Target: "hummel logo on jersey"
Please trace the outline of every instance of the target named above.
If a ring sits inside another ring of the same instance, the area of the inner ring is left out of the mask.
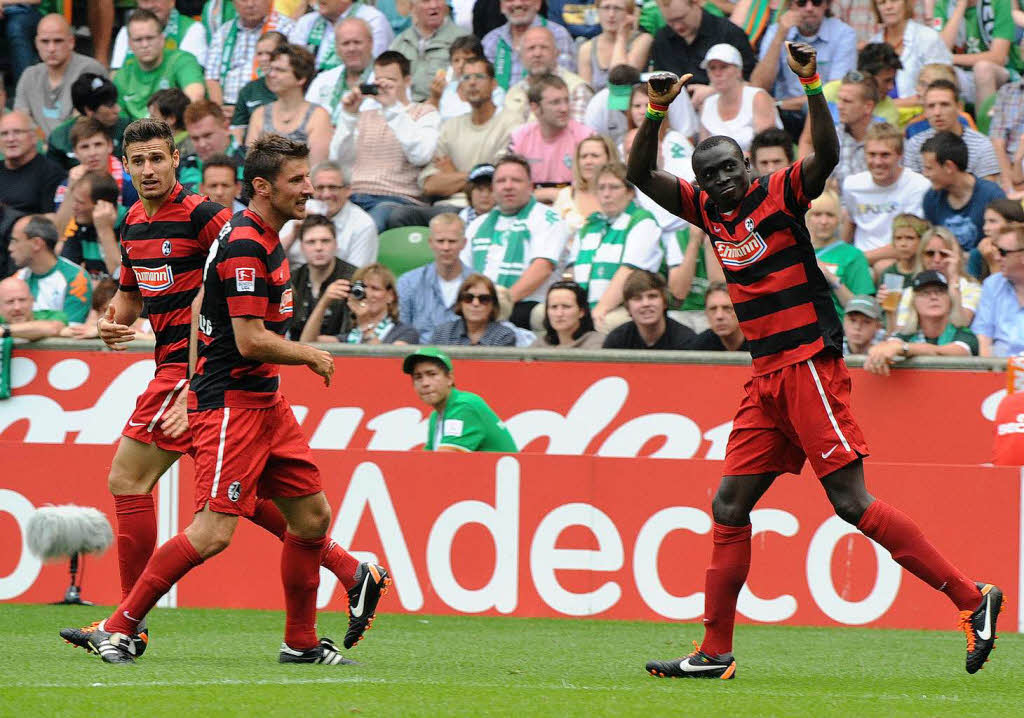
[[[822,452],[821,454],[821,458],[824,459],[828,459],[831,455],[838,447],[839,445],[837,444],[832,447],[828,452]]]
[[[368,585],[373,578],[368,570],[364,577],[363,584],[360,593],[359,601],[353,606],[351,608],[352,615],[356,617],[361,617],[364,607],[364,601]]]
[[[767,250],[767,243],[758,233],[754,232],[738,242],[731,242],[720,238],[714,243],[714,247],[721,260],[726,269],[738,269],[753,264],[763,256]]]
[[[170,288],[173,284],[173,271],[169,265],[165,265],[155,268],[134,267],[138,287],[155,292]]]
[[[986,595],[985,614],[985,621],[983,627],[983,629],[978,631],[978,638],[984,641],[991,639],[991,621],[992,617],[991,606],[991,591]]]

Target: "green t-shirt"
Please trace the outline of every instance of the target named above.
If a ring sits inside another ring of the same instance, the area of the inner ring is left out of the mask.
[[[178,50],[165,50],[163,61],[158,67],[150,71],[143,70],[135,57],[129,57],[114,78],[114,83],[118,90],[121,105],[132,119],[140,119],[148,116],[147,105],[150,97],[159,90],[173,88],[184,88],[195,83],[204,84],[204,73],[196,58],[189,53]]]
[[[58,257],[55,266],[46,274],[36,275],[26,267],[18,272],[17,276],[28,283],[34,300],[33,310],[49,310],[61,312],[67,317],[67,322],[80,323],[86,321],[91,306],[92,290],[87,274],[83,268],[63,257]]]
[[[453,388],[443,411],[440,416],[436,410],[430,414],[428,436],[425,450],[434,451],[441,446],[453,447],[463,451],[486,451],[508,453],[517,453],[518,449],[513,439],[502,421],[480,397],[475,394],[458,390]]]
[[[243,86],[238,95],[231,120],[231,127],[244,127],[248,126],[253,111],[258,107],[269,104],[277,100],[277,96],[267,88],[265,78],[259,77]]]
[[[979,352],[979,346],[977,338],[969,329],[956,327],[951,324],[937,337],[931,338],[925,337],[921,331],[914,334],[895,334],[896,338],[909,343],[927,343],[939,346],[955,343],[960,343],[968,348],[972,356],[977,356]]]
[[[1016,26],[1012,16],[1014,8],[1014,0],[978,0],[977,4],[968,7],[954,41],[954,53],[977,54],[989,50],[992,39],[1007,39],[1010,45],[1006,67],[1019,73],[1024,72],[1024,65],[1019,48],[1016,43]],[[955,4],[955,0],[935,0],[934,16],[944,25]]]
[[[841,240],[836,240],[830,244],[816,250],[816,255],[819,261],[828,267],[841,283],[855,295],[874,295],[876,290],[869,264],[863,252],[851,245]],[[833,292],[833,301],[840,320],[844,315],[843,309]]]

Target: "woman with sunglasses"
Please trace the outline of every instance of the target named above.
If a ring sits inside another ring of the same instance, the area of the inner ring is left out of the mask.
[[[462,282],[457,293],[457,300],[453,310],[458,315],[457,319],[440,325],[435,329],[431,339],[431,344],[444,345],[505,346],[516,346],[516,336],[514,330],[498,322],[499,310],[495,285],[489,278],[482,274],[475,273],[470,275]]]
[[[548,291],[545,305],[544,332],[537,343],[538,347],[566,349],[570,348],[601,349],[606,335],[595,330],[586,291],[577,283],[570,281],[560,281],[553,284]]]
[[[579,45],[577,66],[579,74],[594,91],[598,92],[608,85],[608,75],[610,68],[626,63],[641,71],[646,68],[654,35],[637,32],[638,15],[635,0],[597,0],[597,14],[602,32]]]
[[[938,32],[912,19],[914,14],[914,0],[873,0],[874,13],[883,27],[870,38],[871,43],[885,43],[893,47],[899,56],[902,66],[895,75],[895,102],[896,107],[918,107],[921,103],[917,88],[918,76],[924,65],[932,63],[952,64],[953,60],[951,53]]]

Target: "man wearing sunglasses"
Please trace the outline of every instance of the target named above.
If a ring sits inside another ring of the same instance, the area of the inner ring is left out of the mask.
[[[1013,223],[1004,227],[996,240],[996,247],[1001,259],[1002,271],[987,278],[983,284],[981,298],[971,329],[978,337],[980,356],[1012,356],[1024,352],[1024,268],[1024,225]]]
[[[784,126],[794,138],[799,137],[807,114],[807,101],[798,79],[787,68],[785,42],[800,42],[810,44],[818,52],[818,71],[824,84],[840,79],[854,68],[857,56],[856,31],[836,17],[826,17],[832,0],[794,0],[786,12],[779,15],[777,22],[767,29],[761,43],[759,61],[750,79],[751,84],[763,88],[777,99]]]
[[[850,377],[842,358],[842,327],[803,221],[812,198],[820,195],[839,158],[839,141],[824,98],[813,45],[802,43],[787,44],[788,63],[807,96],[814,152],[768,177],[752,177],[748,161],[733,138],[714,135],[697,145],[691,159],[698,186],[657,168],[659,130],[669,106],[689,79],[688,75],[668,84],[653,76],[648,84],[649,105],[630,152],[629,178],[638,188],[669,211],[706,232],[723,268],[738,320],[749,343],[753,368],[725,450],[724,474],[713,502],[713,548],[705,579],[704,640],[694,652],[680,659],[648,661],[646,671],[660,677],[732,679],[738,670],[732,646],[738,596],[749,574],[752,540],[751,512],[779,475],[799,472],[808,460],[837,515],[889,551],[895,561],[936,590],[946,594],[959,612],[959,626],[967,638],[966,671],[978,672],[994,646],[996,619],[1003,595],[995,585],[976,583],[941,556],[911,517],[866,491],[863,460],[869,449],[850,408]]]

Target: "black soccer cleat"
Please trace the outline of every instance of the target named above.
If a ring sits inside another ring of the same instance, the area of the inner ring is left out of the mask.
[[[92,651],[98,654],[104,662],[115,664],[123,664],[134,663],[134,642],[131,636],[121,633],[109,633],[98,626],[90,632],[88,641]]]
[[[391,579],[385,567],[370,563],[361,563],[355,574],[355,585],[348,591],[349,605],[349,625],[343,642],[346,649],[350,649],[362,639],[364,634],[372,625],[379,600],[386,594],[391,584]]]
[[[337,665],[360,665],[355,661],[345,658],[338,652],[332,640],[328,638],[321,638],[318,645],[305,651],[297,651],[282,643],[279,655],[279,663],[314,664]]]
[[[972,675],[984,667],[990,653],[994,648],[997,637],[996,630],[996,622],[1004,602],[1003,595],[1000,589],[992,584],[976,583],[983,597],[980,605],[973,611],[960,611],[959,628],[965,632],[967,642],[966,663],[966,671]]]
[[[712,657],[700,651],[698,645],[694,642],[695,651],[684,657],[668,661],[651,661],[646,664],[647,672],[656,677],[685,678],[709,678],[726,680],[734,678],[736,672],[736,663],[731,654],[726,658],[722,659]]]
[[[67,643],[82,648],[91,654],[96,653],[90,642],[91,634],[98,628],[103,629],[103,621],[96,621],[88,626],[77,628],[65,628],[60,631],[61,638]],[[138,658],[142,656],[148,645],[148,628],[144,627],[141,631],[131,637],[132,645],[131,653],[134,658]]]

